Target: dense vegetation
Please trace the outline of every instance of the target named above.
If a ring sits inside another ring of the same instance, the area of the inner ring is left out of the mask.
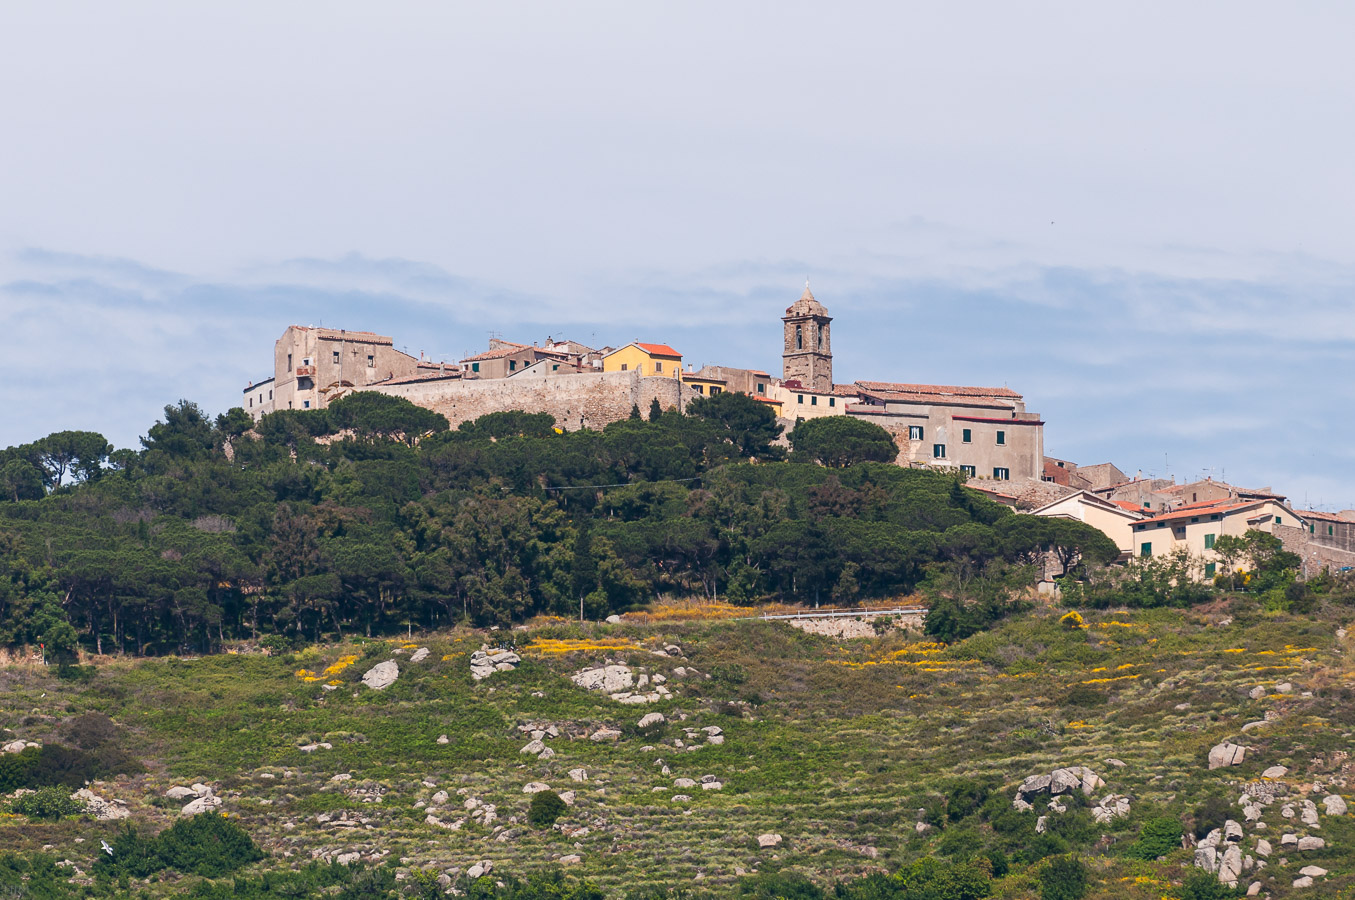
[[[686,414],[654,408],[598,431],[561,432],[548,415],[499,412],[450,430],[444,417],[395,398],[358,392],[320,411],[275,411],[255,426],[239,408],[212,419],[189,401],[168,407],[137,450],[113,450],[100,434],[66,431],[0,453],[0,645],[44,645],[49,657],[68,661],[74,648],[134,654],[213,651],[234,638],[287,643],[466,622],[501,625],[540,613],[599,618],[662,594],[835,603],[903,594],[926,582],[950,600],[958,637],[1000,613],[1010,585],[1031,580],[1027,565],[1051,547],[1066,558],[1105,561],[1115,549],[1103,535],[1078,523],[1014,515],[948,476],[886,464],[888,435],[876,425],[838,418],[804,423],[789,454],[777,441],[779,428],[764,404],[730,393],[692,403]]]

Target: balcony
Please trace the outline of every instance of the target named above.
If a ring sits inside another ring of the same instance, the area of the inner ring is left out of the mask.
[[[308,377],[314,377],[316,373],[315,365],[304,365],[302,366],[298,366],[295,373],[297,378]]]

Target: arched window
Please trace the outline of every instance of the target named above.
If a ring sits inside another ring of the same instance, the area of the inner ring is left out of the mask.
[[[802,325],[798,324],[795,327],[795,346],[797,350],[803,349]]]
[[[817,345],[819,350],[823,350],[824,346],[824,328],[822,324],[819,324],[817,331]]]

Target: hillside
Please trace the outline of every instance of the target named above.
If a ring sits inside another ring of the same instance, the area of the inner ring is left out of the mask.
[[[785,895],[800,874],[821,887],[873,872],[895,872],[926,856],[971,864],[991,897],[1038,897],[1044,858],[1074,852],[1088,864],[1091,898],[1205,897],[1199,884],[1184,887],[1197,851],[1138,837],[1162,832],[1164,818],[1203,835],[1229,818],[1244,824],[1241,853],[1268,866],[1241,876],[1271,896],[1346,896],[1355,886],[1355,819],[1328,813],[1324,797],[1350,793],[1354,687],[1347,607],[1320,608],[1307,615],[1268,611],[1244,597],[1188,610],[1084,611],[1084,628],[1057,609],[1041,609],[946,647],[881,622],[871,637],[843,639],[807,633],[784,623],[658,614],[597,626],[541,618],[515,630],[415,632],[411,641],[354,639],[271,656],[248,651],[190,659],[104,658],[93,672],[12,663],[1,672],[4,740],[113,747],[143,762],[146,771],[90,785],[100,798],[125,802],[132,823],[147,832],[162,829],[205,787],[267,854],[240,875],[299,869],[316,858],[382,870],[405,890],[472,887],[465,870],[488,859],[494,879],[562,868],[612,897],[671,888],[701,894]],[[149,878],[91,879],[102,839],[117,843],[119,822],[72,819],[43,823],[7,814],[0,823],[1,885],[27,866],[32,896],[61,897],[69,872],[43,879],[43,856],[70,861],[97,895],[178,896],[202,879],[167,870]],[[1074,765],[1087,767],[1105,785],[1063,794],[1061,815],[1033,792],[1030,813],[1011,808],[1022,780]],[[577,685],[570,676],[605,664],[622,665],[649,683],[613,689],[662,697],[637,704]],[[526,822],[533,782],[574,795],[553,828]],[[515,650],[515,667],[473,679],[472,656],[483,647]],[[1227,740],[1247,748],[1239,764],[1209,770],[1209,750]],[[382,690],[363,685],[363,674],[393,660],[399,677]],[[1322,837],[1325,847],[1301,852],[1281,842],[1288,833]],[[1328,870],[1311,889],[1291,887],[1305,865]],[[1090,808],[1111,808],[1127,798],[1128,815],[1098,823]],[[330,893],[354,879],[347,866],[328,876]],[[1264,824],[1264,831],[1236,803],[1246,792]],[[1304,824],[1304,798],[1316,803],[1317,825]],[[108,716],[116,728],[101,730],[91,712]],[[641,727],[639,721],[657,711],[666,721]]]

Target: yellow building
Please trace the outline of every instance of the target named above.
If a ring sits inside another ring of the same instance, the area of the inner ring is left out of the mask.
[[[668,345],[634,342],[606,355],[602,358],[603,372],[615,372],[638,371],[644,376],[672,377],[679,380],[682,375],[682,355]]]

